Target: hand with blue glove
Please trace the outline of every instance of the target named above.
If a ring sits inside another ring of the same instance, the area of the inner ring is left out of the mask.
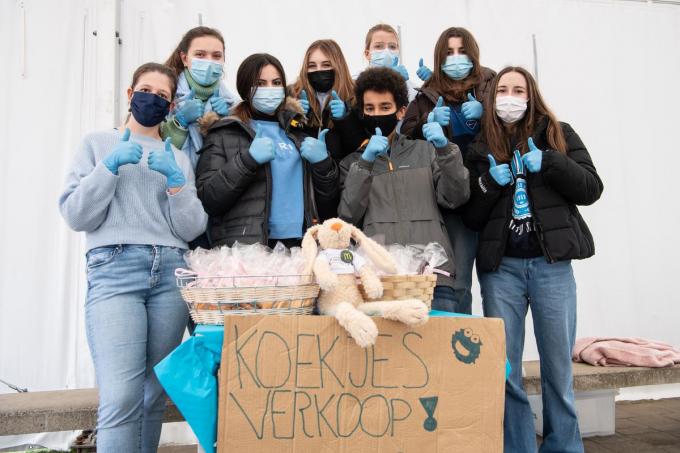
[[[399,60],[400,59],[396,58],[392,67],[392,69],[393,69],[399,73],[405,81],[409,80],[409,76],[408,72],[406,68],[403,64],[399,64]]]
[[[362,154],[362,159],[369,162],[374,162],[378,156],[385,154],[389,148],[389,144],[388,137],[383,136],[380,128],[375,128],[375,135],[372,136],[363,153]]]
[[[192,89],[189,95],[183,102],[181,106],[176,109],[175,118],[180,126],[186,129],[188,125],[192,123],[202,116],[204,111],[203,102],[199,99],[195,99],[194,89]]]
[[[510,167],[508,164],[497,165],[493,155],[489,153],[488,158],[490,165],[489,173],[496,183],[501,186],[505,186],[509,184],[512,180],[512,175]]]
[[[299,102],[306,116],[309,113],[310,107],[306,91],[302,90],[299,97]]]
[[[222,117],[227,116],[229,111],[230,105],[226,98],[219,95],[219,89],[216,89],[213,95],[209,100],[211,104],[212,110]]]
[[[274,142],[270,138],[262,136],[260,127],[256,124],[256,135],[249,148],[249,153],[256,162],[261,165],[271,161],[276,157]]]
[[[173,149],[172,148],[172,142],[171,138],[166,138],[164,145],[164,149],[157,149],[150,152],[148,159],[148,167],[152,170],[156,171],[166,176],[168,189],[178,188],[183,187],[186,181],[184,174],[176,162]]]
[[[434,113],[430,112],[428,116],[428,122],[422,126],[423,135],[427,141],[433,144],[437,148],[444,148],[448,144],[448,140],[444,134],[443,130],[441,125],[434,120]]]
[[[325,137],[329,130],[330,129],[324,129],[319,133],[318,138],[307,137],[303,142],[300,149],[302,158],[313,164],[318,163],[328,158],[328,153],[325,141]]]
[[[529,151],[521,157],[529,172],[536,173],[540,172],[542,164],[542,157],[543,151],[537,148],[534,143],[531,137],[528,140]]]
[[[432,77],[433,74],[431,69],[424,65],[423,58],[420,58],[419,62],[419,66],[416,72],[417,76],[424,82],[428,80]]]
[[[333,119],[341,119],[345,117],[347,110],[345,102],[341,100],[336,91],[334,89],[332,92],[332,99],[329,104],[331,111],[331,115]]]
[[[126,128],[120,141],[106,157],[102,161],[103,165],[114,175],[118,175],[118,171],[119,167],[128,164],[135,164],[139,163],[143,155],[143,147],[137,143],[129,141],[130,135],[130,129]]]
[[[481,119],[483,111],[483,107],[481,103],[470,93],[468,93],[468,101],[462,104],[461,111],[466,120],[477,120]]]
[[[444,105],[444,101],[442,96],[440,96],[435,107],[432,111],[434,115],[434,120],[442,126],[446,126],[450,123],[451,112],[450,107]]]

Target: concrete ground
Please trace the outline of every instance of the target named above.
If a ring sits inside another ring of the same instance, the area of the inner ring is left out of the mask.
[[[616,434],[612,436],[584,438],[585,452],[590,453],[632,453],[671,452],[680,453],[680,398],[659,400],[627,401],[616,403]],[[196,446],[175,446],[160,448],[158,453],[196,453]]]

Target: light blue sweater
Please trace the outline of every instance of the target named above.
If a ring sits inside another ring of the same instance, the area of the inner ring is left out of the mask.
[[[149,137],[132,134],[129,139],[143,146],[143,159],[136,165],[128,164],[120,167],[116,176],[101,162],[120,140],[122,133],[116,129],[87,134],[83,139],[67,175],[65,189],[59,200],[61,215],[73,230],[86,232],[86,250],[106,245],[127,244],[155,245],[188,248],[188,243],[206,230],[207,216],[196,193],[194,174],[189,160],[185,154],[173,148],[176,161],[186,177],[186,184],[178,193],[171,195],[167,192],[166,177],[148,168],[147,161],[150,151],[163,148],[163,142]]]

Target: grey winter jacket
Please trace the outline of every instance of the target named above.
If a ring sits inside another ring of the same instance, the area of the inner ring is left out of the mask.
[[[341,218],[362,228],[368,236],[383,235],[387,244],[426,244],[433,241],[440,243],[446,250],[449,260],[439,268],[451,273],[451,277],[439,276],[438,285],[451,286],[455,272],[452,247],[439,208],[454,209],[467,201],[470,193],[468,171],[464,166],[459,148],[450,142],[445,148],[436,149],[429,143],[422,140],[414,140],[402,135],[393,140],[390,153],[379,157],[372,163],[361,158],[363,148],[344,158],[340,164],[341,199],[338,211]]]

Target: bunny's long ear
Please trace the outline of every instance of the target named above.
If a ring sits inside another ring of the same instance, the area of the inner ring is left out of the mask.
[[[371,261],[377,266],[381,268],[387,273],[396,274],[397,270],[396,263],[393,258],[384,247],[366,236],[359,228],[352,226],[352,237],[361,247]]]
[[[305,268],[305,275],[308,275],[312,273],[314,262],[318,253],[317,236],[322,225],[319,224],[308,228],[301,243],[302,253],[306,263]]]

